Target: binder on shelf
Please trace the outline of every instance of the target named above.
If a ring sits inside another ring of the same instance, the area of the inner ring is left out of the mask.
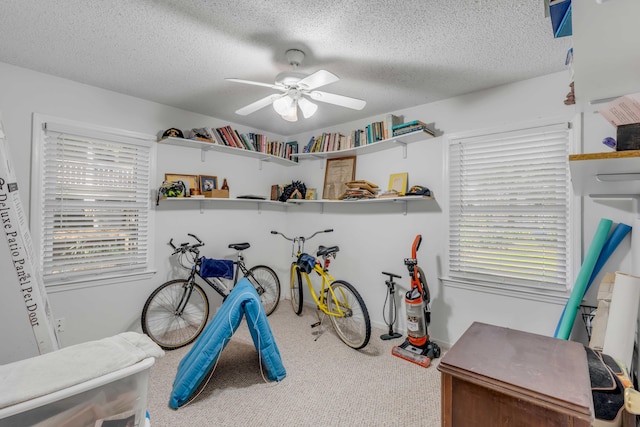
[[[552,0],[549,4],[549,12],[551,20],[554,37],[555,38],[563,37],[572,35],[572,23],[571,0]]]

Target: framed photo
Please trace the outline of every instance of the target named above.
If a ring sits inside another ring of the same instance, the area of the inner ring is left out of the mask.
[[[346,183],[355,180],[356,156],[350,156],[341,158],[327,159],[326,164],[324,185],[322,198],[324,199],[337,200],[347,189]]]
[[[218,188],[217,185],[217,176],[213,176],[199,175],[200,185],[200,190],[203,195],[205,191],[210,191]]]
[[[316,188],[307,188],[305,198],[307,200],[316,200]]]
[[[391,174],[389,180],[388,191],[394,190],[400,195],[404,195],[407,190],[408,177],[408,173],[398,173],[394,174]]]
[[[199,180],[197,175],[193,175],[173,174],[165,173],[165,181],[182,181],[186,187],[186,192],[187,196],[190,194],[190,190],[195,188],[196,189],[200,188],[199,184]]]

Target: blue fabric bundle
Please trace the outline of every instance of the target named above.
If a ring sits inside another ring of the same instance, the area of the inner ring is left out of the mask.
[[[220,277],[228,279],[233,279],[234,274],[233,267],[234,266],[233,261],[229,260],[224,260],[210,259],[202,256],[201,260],[200,275],[203,277]]]
[[[191,349],[184,357],[179,364],[169,403],[170,408],[176,409],[188,402],[217,361],[220,354],[240,324],[242,317],[246,316],[248,327],[254,344],[260,355],[260,360],[266,371],[268,380],[279,381],[285,378],[286,372],[281,360],[280,354],[276,344],[259,297],[255,289],[246,278],[242,278],[233,289],[211,321],[204,330]]]

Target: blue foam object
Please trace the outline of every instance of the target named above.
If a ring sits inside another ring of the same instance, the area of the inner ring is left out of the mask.
[[[583,294],[583,298],[586,293],[604,265],[619,244],[629,232],[632,227],[622,223],[616,225],[613,231],[608,237],[603,246],[597,260],[590,278]],[[560,326],[566,310],[566,306],[565,305],[558,324],[554,333],[554,337],[557,337]]]
[[[584,258],[582,266],[575,281],[573,289],[562,314],[554,336],[556,338],[568,340],[571,332],[580,303],[583,297],[589,280],[593,272],[595,265],[609,234],[612,223],[609,219],[602,218],[599,224],[588,251]]]
[[[218,311],[189,351],[179,363],[169,403],[170,408],[176,409],[188,402],[199,386],[203,382],[218,359],[220,354],[227,344],[245,316],[253,342],[260,355],[260,359],[266,371],[267,378],[272,381],[281,381],[287,375],[260,299],[255,289],[246,278],[242,278],[235,286]]]
[[[563,37],[572,35],[572,19],[571,0],[558,1],[551,5],[549,9],[553,33],[555,38]]]

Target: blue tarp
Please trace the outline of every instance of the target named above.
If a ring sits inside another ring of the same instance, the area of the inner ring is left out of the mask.
[[[187,403],[215,364],[220,354],[238,327],[244,315],[253,341],[267,374],[267,378],[272,381],[279,381],[285,378],[286,372],[281,360],[280,354],[276,344],[259,297],[255,289],[246,278],[242,278],[235,286],[214,317],[204,330],[191,349],[184,357],[179,364],[169,403],[170,408],[177,409]]]

